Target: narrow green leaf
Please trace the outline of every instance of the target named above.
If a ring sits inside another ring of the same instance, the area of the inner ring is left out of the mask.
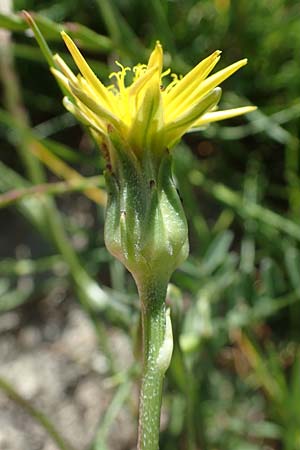
[[[23,14],[29,26],[33,32],[40,48],[42,52],[50,67],[56,67],[55,62],[54,62],[52,53],[49,47],[40,30],[32,16],[26,11],[23,11]]]

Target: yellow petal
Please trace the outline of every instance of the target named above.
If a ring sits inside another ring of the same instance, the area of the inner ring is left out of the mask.
[[[101,129],[106,133],[107,131],[107,120],[106,122],[102,116],[101,118],[93,112],[84,104],[78,99],[74,98],[77,106],[88,119],[90,122],[94,124]]]
[[[76,64],[81,73],[101,97],[104,102],[106,103],[106,107],[113,108],[112,100],[109,95],[109,92],[101,82],[96,76],[85,60],[80,52],[70,37],[64,32],[62,32],[61,35]]]
[[[177,83],[169,92],[166,97],[166,106],[167,110],[174,107],[182,102],[182,100],[195,90],[195,89],[207,76],[213,69],[219,60],[220,58],[221,51],[218,50],[203,60],[196,66]]]
[[[57,80],[59,84],[60,84],[64,87],[66,91],[71,93],[71,90],[69,84],[69,78],[68,78],[62,73],[58,70],[52,67],[51,66],[50,70]],[[75,78],[76,80],[76,77]]]
[[[247,59],[243,59],[227,67],[206,79],[192,92],[190,96],[186,97],[184,101],[174,110],[170,116],[181,114],[187,107],[187,106],[196,102],[201,98],[207,94],[210,90],[214,88],[220,84],[238,70],[242,67],[247,64]]]
[[[230,118],[249,113],[256,110],[258,108],[254,106],[245,106],[247,107],[243,107],[213,112],[209,112],[205,114],[198,120],[194,123],[193,127],[200,127],[209,124],[209,123],[218,121]]]
[[[85,105],[96,115],[100,117],[101,119],[105,120],[120,129],[120,122],[118,118],[112,113],[107,109],[101,105],[97,103],[89,96],[82,90],[77,87],[73,83],[69,82],[70,89],[74,96],[76,97]]]
[[[76,82],[76,77],[75,75],[62,58],[57,54],[53,57],[56,65],[65,76],[66,77],[71,81],[74,82]]]
[[[210,92],[196,105],[187,110],[175,120],[169,124],[164,127],[161,132],[165,146],[169,147],[176,143],[181,136],[196,122],[198,118],[217,105],[221,97],[222,92],[221,88],[215,88]]]
[[[157,72],[158,68],[159,67],[155,66],[149,69],[134,82],[129,88],[129,94],[132,95],[138,95],[138,93],[142,90],[145,85],[150,79],[155,72],[156,70]]]
[[[68,97],[64,97],[63,100],[63,104],[65,108],[81,122],[85,125],[92,128],[102,135],[104,136],[105,133],[103,129],[102,129],[86,115],[84,114],[82,110],[73,103]]]
[[[151,138],[156,131],[162,126],[162,107],[160,87],[160,80],[157,71],[150,81],[146,85],[140,107],[132,123],[130,132],[129,139],[134,147],[143,150],[145,146],[150,144]]]
[[[147,70],[148,70],[154,67],[158,67],[159,77],[161,73],[163,66],[163,50],[161,45],[159,41],[158,42],[157,40],[156,45],[150,56],[148,61]]]
[[[95,92],[85,78],[79,74],[77,77],[75,87],[81,91],[90,99],[95,102],[93,103],[103,107],[101,99],[97,96],[95,96]],[[103,115],[100,115],[93,110],[86,105],[86,103],[80,102],[80,105],[84,110],[89,115],[93,114],[93,120],[97,123],[99,123],[102,127]],[[121,118],[120,114],[117,115],[112,112],[106,108],[104,108],[106,113],[105,117],[107,118],[107,114],[111,114],[111,116],[116,120]],[[120,98],[116,96],[115,100],[116,106],[119,102]],[[123,100],[121,107],[119,108],[120,112],[125,103]]]

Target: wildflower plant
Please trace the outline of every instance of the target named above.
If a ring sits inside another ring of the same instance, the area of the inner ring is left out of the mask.
[[[163,379],[171,359],[173,346],[170,312],[166,310],[165,301],[168,283],[173,272],[188,256],[188,228],[182,204],[172,177],[172,149],[184,134],[193,128],[205,126],[212,122],[251,112],[254,108],[250,106],[222,111],[217,110],[221,95],[220,84],[248,62],[245,58],[210,76],[220,57],[221,52],[217,51],[202,61],[186,75],[181,78],[167,70],[163,71],[163,52],[161,44],[157,42],[147,64],[139,64],[131,69],[117,63],[119,70],[110,75],[110,81],[107,86],[102,83],[91,69],[70,37],[62,31],[62,37],[79,70],[79,74],[74,74],[59,55],[54,55],[52,71],[66,95],[63,100],[64,106],[80,121],[87,126],[98,145],[106,162],[105,174],[108,194],[105,221],[105,243],[111,254],[124,264],[134,277],[140,295],[143,338],[143,369],[140,398],[140,410],[138,440],[138,450],[158,450],[160,415]]]

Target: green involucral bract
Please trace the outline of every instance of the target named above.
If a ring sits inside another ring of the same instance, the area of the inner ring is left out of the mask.
[[[171,157],[167,149],[159,154],[145,150],[138,156],[112,131],[110,135],[110,159],[111,163],[106,170],[106,178],[108,190],[108,202],[106,210],[105,229],[105,242],[108,249],[115,257],[121,261],[132,274],[138,286],[142,284],[150,278],[157,278],[167,283],[172,273],[185,259],[188,253],[188,233],[187,224],[181,201],[172,178]]]

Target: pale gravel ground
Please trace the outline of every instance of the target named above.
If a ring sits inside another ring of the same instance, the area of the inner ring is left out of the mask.
[[[52,296],[36,304],[27,306],[17,311],[0,315],[0,375],[9,380],[24,397],[47,414],[69,442],[78,450],[87,450],[97,428],[97,424],[111,401],[113,392],[107,382],[107,364],[105,358],[98,348],[96,337],[92,325],[74,301],[55,301]],[[39,425],[0,391],[0,450],[57,450],[56,446]],[[109,450],[132,450],[135,446],[136,423],[132,416],[132,403],[129,411],[124,407],[113,426],[110,435]],[[109,337],[119,368],[128,367],[132,361],[131,347],[127,337],[118,329],[111,329]],[[130,392],[131,402],[135,402],[135,392]]]

